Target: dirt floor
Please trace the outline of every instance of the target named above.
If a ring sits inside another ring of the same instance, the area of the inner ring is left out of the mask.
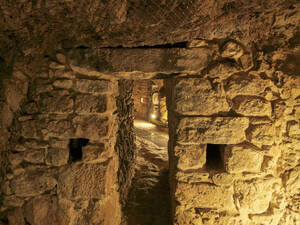
[[[168,172],[168,155],[167,150],[168,134],[159,130],[155,125],[141,121],[135,121],[136,142],[138,155],[137,156],[137,161],[135,169],[135,175],[129,195],[129,200],[127,204],[126,211],[128,225],[166,225],[170,224],[170,204],[169,195]]]

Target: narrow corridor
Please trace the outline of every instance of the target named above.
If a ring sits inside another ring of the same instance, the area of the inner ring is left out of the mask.
[[[135,168],[135,175],[129,195],[129,200],[126,208],[126,212],[128,219],[128,225],[168,225],[170,222],[170,204],[169,195],[168,172],[168,155],[167,151],[168,135],[166,131],[161,131],[153,124],[143,121],[137,120],[135,123],[136,141],[137,149],[137,160]]]

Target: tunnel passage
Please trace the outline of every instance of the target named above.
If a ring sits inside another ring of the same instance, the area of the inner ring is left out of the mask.
[[[139,81],[134,81],[133,95],[134,103],[134,114],[135,118],[134,123],[134,130],[136,137],[136,143],[137,155],[135,169],[135,175],[132,182],[127,203],[125,209],[125,213],[128,224],[133,225],[143,224],[144,225],[152,224],[161,225],[166,225],[170,224],[170,214],[169,181],[168,183],[169,171],[167,145],[168,141],[167,124],[166,125],[167,117],[165,98],[160,91],[163,86],[163,80],[143,80]]]

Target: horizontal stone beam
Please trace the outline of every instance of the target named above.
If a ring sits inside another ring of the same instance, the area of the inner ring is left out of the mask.
[[[92,75],[115,75],[113,76],[133,79],[140,75],[146,78],[154,77],[159,74],[163,74],[182,73],[187,72],[191,74],[199,72],[206,67],[212,60],[214,51],[205,47],[189,48],[181,48],[175,47],[173,48],[110,48],[88,49],[74,49],[68,53],[68,60],[71,67],[75,72]]]

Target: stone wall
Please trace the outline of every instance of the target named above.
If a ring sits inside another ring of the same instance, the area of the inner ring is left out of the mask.
[[[132,97],[133,85],[133,81],[129,80],[119,80],[118,84],[119,88],[119,95],[117,98],[118,124],[117,140],[116,141],[115,149],[119,157],[119,164],[118,177],[120,197],[120,202],[124,208],[126,202],[128,193],[134,173],[135,161],[136,157],[135,148],[135,138],[133,124],[133,101]]]
[[[0,73],[0,185],[2,186],[3,181],[6,176],[6,169],[8,165],[9,138],[10,139],[12,135],[11,129],[14,117],[18,112],[20,103],[23,101],[27,94],[28,88],[28,77],[24,75],[21,71],[16,70],[12,71],[5,70]],[[0,196],[0,206],[3,200]]]
[[[133,83],[133,89],[134,109],[134,114],[135,118],[146,120],[149,120],[150,116],[150,109],[152,100],[151,99],[151,81],[149,80],[135,80]]]
[[[169,126],[170,142],[169,147],[170,173],[170,181],[174,224],[187,224],[222,225],[227,224],[246,225],[273,224],[288,225],[300,223],[300,206],[299,202],[300,190],[299,176],[300,148],[300,127],[299,115],[300,79],[297,73],[292,70],[284,71],[280,65],[291,63],[281,51],[268,53],[244,48],[242,44],[230,41],[213,45],[205,45],[211,49],[216,48],[215,62],[199,76],[171,79],[165,80],[168,93],[167,101],[169,114]],[[293,69],[296,65],[288,67]]]
[[[121,181],[118,175],[120,151],[116,151],[117,132],[125,141],[128,130],[127,125],[132,128],[132,120],[128,119],[132,111],[128,105],[128,112],[121,105],[126,106],[130,98],[130,89],[122,83],[118,85],[118,80],[107,80],[73,73],[65,64],[65,57],[61,54],[57,54],[58,61],[50,63],[50,71],[31,76],[27,76],[16,70],[9,79],[4,80],[4,96],[1,103],[1,133],[1,154],[6,153],[7,161],[0,166],[5,167],[1,189],[1,208],[0,221],[13,225],[17,225],[76,224],[121,224],[121,212],[119,183],[126,183],[124,173]],[[132,135],[129,143],[133,143]],[[6,159],[1,157],[1,163]],[[124,161],[119,164],[124,167]],[[124,92],[120,96],[119,91]],[[127,92],[122,91],[127,88]]]

